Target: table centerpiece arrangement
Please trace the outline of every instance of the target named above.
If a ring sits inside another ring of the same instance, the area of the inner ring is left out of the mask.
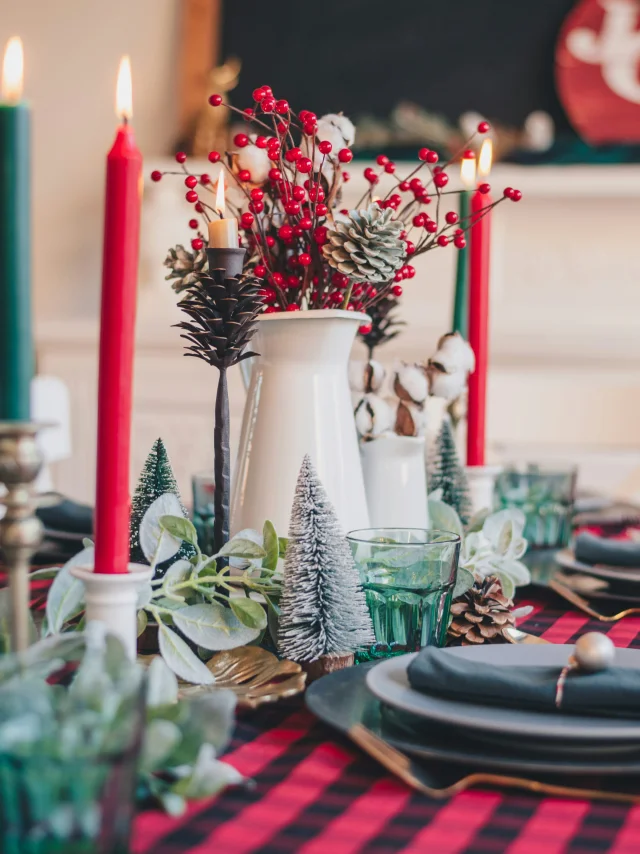
[[[402,292],[402,282],[415,276],[412,259],[436,248],[466,247],[466,233],[504,200],[519,201],[521,193],[508,187],[499,200],[477,205],[467,217],[443,209],[448,196],[459,193],[448,189],[450,160],[440,163],[438,153],[425,147],[418,152],[417,165],[404,176],[386,155],[379,155],[376,167],[364,170],[369,188],[352,212],[341,207],[341,194],[353,156],[354,126],[344,115],[328,114],[319,118],[308,110],[294,111],[286,100],[275,97],[269,86],[262,86],[253,91],[254,105],[243,110],[224,104],[247,121],[247,131],[235,134],[230,152],[210,151],[209,159],[220,176],[216,185],[209,173],[194,173],[184,152],[175,155],[180,168],[172,173],[185,181],[187,203],[194,207],[191,223],[195,232],[190,251],[181,246],[171,250],[166,262],[178,291],[200,275],[206,263],[205,247],[246,248],[244,272],[260,280],[263,303],[253,347],[261,355],[255,362],[245,413],[231,507],[231,528],[259,527],[268,512],[277,529],[286,527],[300,462],[309,452],[345,530],[366,526],[368,517],[356,437],[350,410],[346,366],[350,347],[356,332],[371,333],[367,310]],[[214,93],[209,100],[213,110],[223,105],[223,97]],[[490,186],[484,181],[478,188],[479,199],[488,198]],[[465,145],[458,156],[475,159],[475,154]],[[486,134],[490,124],[481,121],[477,134]],[[165,173],[154,171],[152,180],[163,180]]]

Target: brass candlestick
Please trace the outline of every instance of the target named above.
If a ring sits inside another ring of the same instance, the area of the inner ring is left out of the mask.
[[[20,652],[26,649],[29,643],[29,572],[31,559],[42,539],[43,525],[34,513],[38,504],[34,489],[34,482],[42,465],[42,458],[36,443],[36,435],[43,425],[21,422],[0,422],[0,482],[6,486],[7,494],[0,499],[7,509],[5,516],[0,520],[0,549],[8,569],[12,611],[12,652]]]

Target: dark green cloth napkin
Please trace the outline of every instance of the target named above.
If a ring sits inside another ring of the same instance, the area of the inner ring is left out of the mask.
[[[556,687],[561,668],[537,666],[528,667],[500,666],[484,663],[477,659],[465,659],[446,650],[429,647],[422,650],[408,666],[408,679],[413,688],[424,693],[470,703],[555,712]],[[614,667],[595,674],[571,673],[566,680],[561,711],[573,714],[640,718],[640,670]]]
[[[607,539],[595,535],[589,532],[585,532],[578,535],[575,542],[575,556],[578,561],[592,565],[601,564],[617,567],[640,569],[640,543]]]

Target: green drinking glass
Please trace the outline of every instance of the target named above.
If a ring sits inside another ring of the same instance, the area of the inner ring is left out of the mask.
[[[523,536],[529,541],[529,549],[563,548],[567,546],[571,533],[571,524],[574,506],[577,471],[576,467],[556,468],[546,468],[540,465],[531,463],[521,466],[508,466],[497,476],[495,493],[498,509],[515,508],[522,510],[525,517],[525,526]]]
[[[416,651],[425,646],[443,646],[449,621],[451,600],[456,578],[461,539],[454,533],[436,530],[393,528],[379,528],[352,531],[347,536],[365,593],[374,628],[376,644],[358,654],[357,660],[364,661],[396,654]]]

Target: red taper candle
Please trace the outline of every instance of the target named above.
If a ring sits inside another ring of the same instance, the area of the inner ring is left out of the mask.
[[[97,463],[95,526],[95,573],[127,573],[129,560],[129,528],[130,506],[129,476],[134,344],[142,180],[142,156],[137,147],[129,120],[131,116],[131,71],[128,57],[123,57],[118,77],[116,104],[117,113],[122,119],[113,145],[107,157],[99,368]]]
[[[475,355],[475,371],[468,377],[467,447],[467,466],[483,466],[485,462],[486,432],[486,404],[488,363],[490,240],[491,213],[480,213],[492,203],[490,196],[477,190],[471,199],[471,220],[469,258],[469,283],[468,334],[469,343]],[[484,140],[478,163],[478,174],[482,177],[488,176],[491,165],[491,140]]]

